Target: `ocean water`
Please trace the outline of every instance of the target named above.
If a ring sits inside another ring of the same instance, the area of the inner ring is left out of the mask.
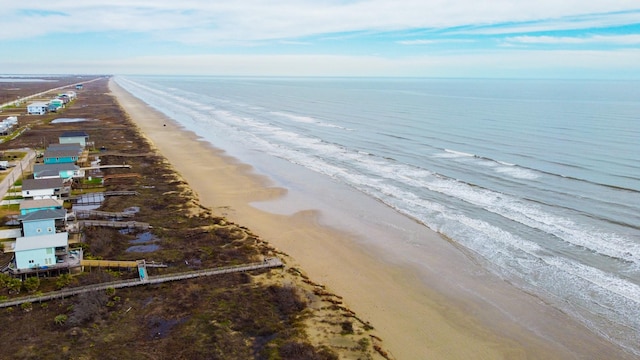
[[[608,340],[640,357],[640,82],[612,81],[407,79],[161,77],[115,77],[120,86],[243,162],[248,163],[286,188],[287,172],[267,166],[264,157],[273,157],[348,186],[441,233],[482,261],[489,271],[554,306]]]

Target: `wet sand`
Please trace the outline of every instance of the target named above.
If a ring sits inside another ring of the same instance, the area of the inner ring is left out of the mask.
[[[358,201],[366,209],[376,209],[376,218],[385,221],[363,220],[347,231],[345,226],[332,227],[324,210],[305,207],[302,200],[283,188],[277,187],[265,176],[257,175],[251,167],[228,156],[131,95],[110,80],[110,88],[123,108],[146,137],[186,180],[205,206],[212,208],[214,212],[250,229],[277,248],[291,256],[296,263],[286,265],[300,267],[314,281],[326,285],[329,290],[343,297],[346,305],[357,313],[360,318],[371,323],[382,336],[385,349],[398,359],[531,359],[600,358],[613,349],[605,342],[592,336],[576,323],[562,321],[563,315],[487,273],[466,254],[438,234],[363,195],[348,193],[346,201]],[[403,251],[411,251],[411,238],[418,238],[431,245],[417,264],[407,264],[402,257]],[[405,237],[408,248],[385,252],[381,246],[387,236]],[[292,210],[277,211],[283,199],[297,203]]]

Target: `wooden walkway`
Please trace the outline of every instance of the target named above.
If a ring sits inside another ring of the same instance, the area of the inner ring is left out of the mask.
[[[76,200],[86,198],[96,197],[119,196],[136,196],[140,194],[136,191],[107,191],[105,192],[89,192],[69,197],[70,200]]]
[[[124,268],[135,268],[139,265],[137,261],[128,261],[106,260],[92,260],[84,259],[80,261],[80,266],[99,267]]]
[[[124,173],[120,174],[112,174],[106,175],[102,178],[105,182],[109,180],[115,179],[130,178],[141,178],[141,175],[138,173]]]
[[[95,210],[75,210],[76,215],[83,215],[92,216],[90,215],[106,218],[117,218],[115,219],[128,218],[132,217],[136,214],[129,212],[111,212]]]
[[[103,193],[105,197],[108,196],[136,196],[140,194],[136,191],[107,191]]]
[[[268,258],[263,262],[201,270],[188,272],[147,277],[143,280],[138,279],[117,281],[61,290],[40,295],[35,295],[17,298],[0,302],[0,308],[10,307],[28,303],[41,302],[73,296],[83,293],[98,291],[104,291],[109,288],[122,288],[161,283],[173,281],[185,280],[199,277],[219,275],[231,273],[244,272],[261,269],[266,269],[280,267],[284,266],[280,259],[276,258]]]
[[[133,221],[118,221],[96,220],[78,220],[78,224],[80,228],[89,227],[110,227],[119,228],[140,229],[145,230],[151,228],[149,223]]]
[[[129,261],[109,260],[102,260],[84,259],[80,261],[80,266],[99,267],[124,268],[134,268],[139,267],[141,262],[147,267],[161,267],[165,268],[168,267],[166,264],[158,263],[154,261],[149,262],[144,260]]]
[[[131,165],[128,165],[125,164],[121,165],[100,165],[85,167],[81,167],[80,170],[108,169],[111,168],[131,168]]]

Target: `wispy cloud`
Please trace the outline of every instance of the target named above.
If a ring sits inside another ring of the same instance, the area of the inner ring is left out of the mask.
[[[416,39],[414,40],[403,40],[397,41],[398,44],[411,46],[416,45],[430,45],[435,44],[456,43],[471,43],[476,40],[470,39],[439,39],[435,40],[427,39]]]
[[[631,34],[627,35],[613,35],[607,36],[601,35],[597,35],[581,37],[555,36],[518,36],[505,38],[505,41],[512,43],[531,44],[551,44],[555,45],[560,44],[604,44],[627,45],[635,45],[640,44],[640,34]]]
[[[640,4],[634,9],[622,12],[616,12],[584,14],[526,21],[516,21],[485,25],[474,26],[463,29],[453,29],[450,34],[480,35],[493,35],[558,31],[589,29],[598,29],[633,25],[638,26],[640,23]]]
[[[590,27],[637,22],[639,12],[637,2],[625,0],[591,1],[573,0],[541,0],[535,1],[497,0],[484,3],[480,7],[476,0],[438,0],[434,1],[412,0],[391,1],[385,0],[341,1],[280,0],[268,2],[260,0],[226,1],[175,0],[113,0],[108,2],[93,0],[58,0],[54,2],[37,0],[25,2],[8,2],[3,5],[3,25],[0,29],[0,39],[26,38],[54,33],[74,33],[92,31],[148,32],[159,37],[190,43],[205,43],[291,39],[317,35],[357,31],[394,31],[425,28],[452,28],[460,26],[474,26],[476,32],[522,31],[526,29]],[[490,24],[513,24],[510,26],[486,26]]]

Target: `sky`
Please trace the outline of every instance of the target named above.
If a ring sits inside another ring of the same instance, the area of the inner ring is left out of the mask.
[[[0,0],[0,74],[146,74],[245,76],[401,76],[424,77],[640,79],[640,0],[268,0],[117,0],[107,1],[85,0],[28,1]]]

